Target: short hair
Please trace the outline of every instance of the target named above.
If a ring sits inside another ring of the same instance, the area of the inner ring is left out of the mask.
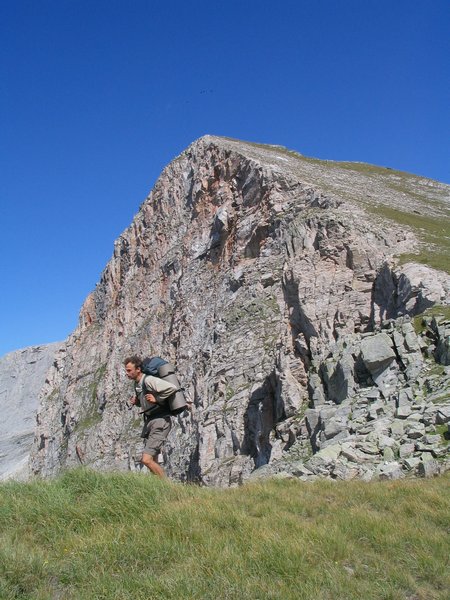
[[[139,357],[135,355],[134,355],[130,357],[129,357],[124,360],[124,364],[125,366],[129,363],[133,364],[136,368],[141,368],[142,366],[142,359]]]

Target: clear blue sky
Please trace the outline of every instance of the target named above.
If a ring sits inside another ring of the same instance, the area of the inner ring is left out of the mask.
[[[204,134],[222,135],[258,142],[283,145],[307,155],[326,159],[362,161],[400,169],[448,182],[450,174],[449,78],[450,2],[446,0],[207,0],[0,0],[0,98],[1,232],[0,355],[31,345],[62,340],[75,328],[83,300],[94,287],[112,253],[114,240],[129,224],[164,166],[193,141]]]

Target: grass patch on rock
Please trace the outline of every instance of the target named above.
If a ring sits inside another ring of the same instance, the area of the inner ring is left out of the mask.
[[[400,256],[400,262],[404,264],[408,262],[418,262],[443,271],[450,273],[450,237],[449,233],[450,227],[450,220],[447,216],[447,218],[401,211],[385,205],[378,205],[376,206],[366,207],[369,211],[401,225],[409,227],[417,236],[421,242],[421,247],[417,253],[404,254]]]
[[[413,319],[413,323],[416,334],[421,334],[426,330],[426,326],[425,319],[433,317],[433,316],[438,317],[442,316],[444,320],[450,320],[450,306],[434,305],[419,315],[415,316]]]

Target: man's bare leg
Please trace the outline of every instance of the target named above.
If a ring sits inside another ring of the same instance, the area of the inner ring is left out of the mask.
[[[143,454],[141,462],[154,474],[161,478],[165,478],[166,476],[165,472],[155,459],[157,458],[147,454]]]

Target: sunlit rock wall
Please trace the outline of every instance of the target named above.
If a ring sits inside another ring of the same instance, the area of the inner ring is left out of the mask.
[[[401,202],[401,194],[362,171],[329,171],[326,164],[307,160],[277,147],[265,147],[207,136],[194,143],[165,169],[128,229],[114,243],[114,253],[93,293],[84,301],[79,326],[56,356],[55,364],[44,388],[31,464],[32,472],[46,476],[58,473],[62,468],[82,464],[104,470],[137,468],[141,447],[139,414],[125,405],[132,387],[123,374],[122,359],[130,354],[159,354],[175,363],[181,380],[194,404],[190,414],[176,419],[164,453],[165,468],[173,478],[226,486],[244,481],[254,470],[279,460],[305,431],[304,413],[311,401],[309,379],[313,362],[325,359],[330,345],[346,336],[370,331],[385,319],[420,311],[424,305],[448,301],[449,281],[443,273],[429,273],[430,284],[418,285],[410,270],[395,268],[394,255],[414,249],[417,241],[410,231],[367,215],[363,202]]]

